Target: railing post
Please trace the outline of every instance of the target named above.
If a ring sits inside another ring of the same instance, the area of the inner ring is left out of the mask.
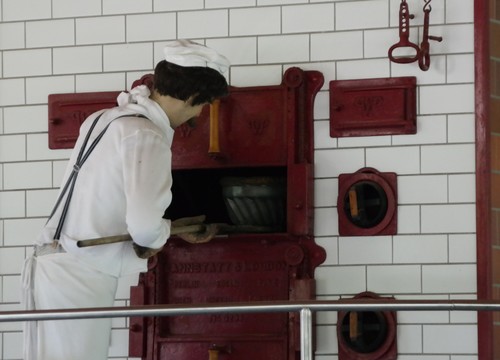
[[[301,348],[301,360],[313,360],[312,347],[312,311],[308,308],[302,308],[300,312],[300,326]]]

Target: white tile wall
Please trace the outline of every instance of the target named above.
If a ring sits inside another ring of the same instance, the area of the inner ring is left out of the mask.
[[[75,86],[75,81],[74,76],[67,75],[69,76],[62,76],[40,77],[28,78],[26,81],[26,104],[47,104],[47,99],[49,94],[62,93],[74,92]]]
[[[4,344],[8,344],[8,346],[4,346],[3,351],[3,359],[7,360],[8,359],[22,359],[22,349],[23,341],[21,332],[7,332],[3,334],[3,340]]]
[[[25,195],[24,191],[9,191],[0,193],[0,218],[11,218],[22,217],[26,216],[25,205]]]
[[[182,12],[178,13],[178,20],[177,37],[184,38],[225,37],[229,35],[228,22],[228,10],[206,10],[204,11]],[[193,24],[199,24],[199,27],[193,26]]]
[[[439,235],[406,235],[394,236],[393,241],[393,259],[394,263],[424,264],[427,263],[446,263],[448,260],[448,240],[446,235],[441,234]],[[428,250],[432,248],[432,252]]]
[[[398,200],[400,204],[409,204],[446,203],[448,200],[448,179],[446,175],[413,175],[409,176],[398,176]]]
[[[389,22],[388,15],[388,2],[385,0],[373,0],[371,1],[349,1],[336,4],[336,9],[335,28],[337,31],[357,29],[365,29],[387,27]],[[362,13],[369,14],[369,16],[358,16]]]
[[[358,59],[362,58],[363,52],[363,33],[360,31],[347,31],[343,32],[335,32],[320,34],[311,34],[311,61],[339,60],[350,59]]]
[[[466,113],[472,113],[474,110],[474,95],[473,97],[474,86],[467,84],[458,84],[456,85],[446,85],[426,86],[420,88],[420,108],[421,114]],[[438,97],[441,101],[435,101]]]
[[[233,66],[238,65],[255,64],[257,57],[257,39],[253,37],[249,37],[247,38],[221,39],[207,40],[206,45],[213,48],[222,53],[228,58]]]
[[[25,82],[21,79],[0,79],[0,106],[6,106],[24,104],[25,100]]]
[[[477,345],[476,336],[477,331],[476,326],[472,325],[423,325],[423,352],[440,354],[445,353],[472,354],[477,353]]]
[[[19,273],[19,266],[23,261],[25,255],[24,253],[24,249],[20,247],[12,247],[10,248],[4,248],[0,249],[0,272],[4,275],[10,275]]]
[[[316,243],[320,246],[324,248],[327,254],[327,257],[324,263],[324,265],[337,265],[338,263],[338,238],[336,237],[319,237],[316,239]]]
[[[34,239],[38,234],[40,228],[46,223],[46,218],[27,218],[25,219],[8,219],[4,220],[3,230],[4,239],[3,246],[27,246],[32,247]],[[14,291],[19,289],[11,289]],[[18,263],[18,267],[19,265],[22,263]]]
[[[337,79],[340,80],[354,79],[377,78],[384,78],[390,76],[390,66],[389,62],[385,59],[363,59],[365,60],[345,61],[339,61],[337,67],[338,76]]]
[[[476,298],[474,61],[473,0],[433,2],[431,34],[444,37],[441,43],[431,42],[431,68],[425,73],[415,64],[394,64],[387,59],[387,49],[398,40],[399,0],[91,0],[1,0],[0,15],[0,212],[0,310],[19,309],[18,285],[20,265],[51,208],[69,156],[69,150],[49,150],[47,146],[47,95],[53,93],[125,90],[144,73],[152,71],[156,62],[161,59],[164,43],[175,38],[196,39],[226,54],[233,64],[227,79],[235,86],[279,85],[286,69],[292,66],[324,72],[325,83],[315,101],[315,241],[327,251],[327,260],[316,271],[318,297],[322,299],[336,299],[369,290],[402,298],[433,299]],[[417,80],[417,135],[332,138],[329,134],[329,82],[333,80],[386,77],[415,76]],[[339,237],[337,212],[338,176],[368,166],[398,174],[398,235],[377,237]],[[477,360],[476,317],[474,313],[442,312],[404,312],[398,314],[398,360]],[[336,313],[321,314],[317,329],[318,338],[317,359],[337,360]],[[21,358],[20,324],[2,324],[0,328],[0,357],[7,360]],[[126,319],[115,319],[110,355],[115,359],[126,359],[127,340]],[[418,43],[423,19],[420,2],[407,0],[416,17],[411,22],[410,39]],[[118,298],[120,306],[128,302],[128,287],[137,280],[131,277],[120,282]]]
[[[77,73],[98,72],[102,71],[103,63],[102,46],[81,46],[79,47],[75,47],[55,48],[53,51],[53,66],[55,74],[68,74]],[[85,62],[80,60],[85,59]]]
[[[422,269],[422,277],[423,289],[425,293],[474,293],[476,290],[476,281],[475,264],[449,264],[447,265],[424,265]]]
[[[311,32],[326,31],[333,31],[335,22],[334,19],[334,4],[330,3],[325,4],[305,5],[292,6],[282,7],[282,20],[283,18],[282,29],[283,33]]]
[[[366,287],[366,270],[364,266],[324,266],[317,269],[316,271],[317,283],[316,281],[317,293],[319,295],[353,295],[367,290]]]
[[[280,32],[281,24],[280,12],[281,12],[279,7],[272,7],[268,8],[256,8],[241,10],[243,9],[232,9],[229,13],[229,32],[231,36],[259,35],[272,34],[276,34]],[[249,27],[247,23],[252,22],[254,26]]]
[[[340,150],[324,150],[316,151],[315,156],[315,176],[319,178],[326,177],[336,177],[342,173],[352,173],[365,166],[365,151],[362,149],[342,149]],[[348,158],[348,161],[343,160]]]
[[[70,46],[75,44],[75,22],[71,19],[64,19],[60,20],[53,20],[30,22],[26,23],[26,46],[29,48],[36,48],[62,46]]]
[[[447,125],[446,116],[442,115],[437,115],[433,116],[417,116],[417,133],[413,135],[396,135],[392,137],[392,145],[409,145],[432,144],[441,144],[447,142]]]
[[[103,53],[103,67],[105,71],[127,71],[137,69],[145,69],[151,71],[153,68],[153,53],[151,45],[147,43],[139,43],[135,44],[125,44],[104,46]],[[138,57],[137,54],[141,54],[141,57]]]
[[[473,324],[477,324],[478,320],[478,313],[473,311],[451,311],[450,314],[450,323]],[[467,294],[463,295],[459,294],[452,294],[449,299],[456,300],[454,299],[463,300],[474,300],[478,298],[474,295]]]
[[[474,263],[476,260],[476,238],[474,234],[449,234],[449,259],[450,263]]]
[[[59,18],[74,17],[93,16],[101,14],[101,0],[88,0],[83,2],[76,0],[52,0],[52,9],[53,17]]]
[[[157,14],[130,15],[127,17],[126,36],[127,42],[148,41],[171,39],[175,39],[176,31],[176,16],[172,13],[161,13]]]
[[[421,208],[421,224],[423,233],[471,233],[475,232],[475,204],[450,204],[448,205],[423,205]]]
[[[6,23],[0,24],[0,49],[2,50],[23,48],[25,44],[25,27],[23,22],[15,22],[13,23]]]
[[[8,289],[13,289],[18,287],[21,280],[21,276],[3,276],[3,288]],[[20,298],[20,292],[7,291],[3,293],[2,301],[6,303],[19,303],[21,299]],[[24,260],[24,254],[21,255],[23,256],[17,257],[17,260],[22,261]],[[18,263],[16,263],[16,268],[15,272],[18,272]]]
[[[473,82],[474,78],[474,56],[471,54],[459,54],[455,55],[451,55],[447,57],[446,67],[447,71],[446,74],[448,83],[458,83]]]
[[[29,161],[43,160],[50,159],[67,159],[71,151],[69,150],[52,150],[47,148],[48,138],[48,134],[32,134],[27,136],[26,145],[27,150],[26,155],[26,159]]]
[[[337,332],[336,326],[319,326],[318,329],[317,341],[317,345],[316,354],[330,354],[338,352],[338,346],[336,341],[332,341],[332,339],[336,339],[336,330]],[[318,359],[325,360],[331,360],[338,359],[335,357],[321,357]]]
[[[25,139],[25,135],[0,135],[0,162],[24,161],[26,158],[26,154],[25,147],[26,149]]]
[[[326,91],[321,91],[316,95],[315,104],[314,115],[316,119],[329,119],[329,93]],[[336,140],[337,139],[331,138],[330,138],[329,142],[335,142]],[[325,133],[327,134],[322,134],[328,136],[329,132]],[[320,68],[319,66],[318,64],[318,68]],[[333,73],[332,76],[333,78]],[[326,85],[328,84],[327,82]]]
[[[30,189],[37,188],[51,187],[52,178],[51,173],[51,163],[47,161],[48,162],[30,162],[8,163],[4,164],[4,190]]]
[[[258,62],[263,64],[268,63],[290,63],[305,62],[309,60],[308,50],[309,48],[309,35],[285,35],[283,36],[272,36],[260,38],[258,42]],[[273,49],[288,49],[287,53],[273,51]]]
[[[409,174],[418,174],[420,171],[420,161],[419,148],[415,146],[407,146],[403,147],[371,148],[366,149],[366,166],[373,167],[383,172],[395,172],[400,175]]]
[[[383,29],[372,29],[364,32],[364,58],[382,58],[387,59],[388,50],[394,43],[398,42],[398,29],[391,29],[385,28]],[[417,38],[414,40],[418,42]]]
[[[17,50],[4,52],[3,57],[3,63],[4,69],[3,73],[5,77],[18,77],[23,75],[34,76],[46,75],[51,74],[52,67],[51,56],[51,49],[37,49],[35,50]]]
[[[436,324],[449,323],[450,317],[450,311],[398,311],[397,316],[398,324],[414,325],[417,324]],[[418,301],[425,300],[449,300],[447,295],[433,295],[427,294],[425,295],[402,295],[398,296],[398,299],[403,300],[414,300]]]
[[[397,332],[398,347],[398,351],[405,353],[422,353],[422,327],[419,325],[398,325]]]
[[[74,28],[76,33],[75,41],[76,45],[84,45],[125,42],[125,17],[121,16],[102,16],[104,17],[80,18],[75,20]]]
[[[3,332],[11,332],[16,331],[18,332],[22,330],[22,324],[18,322],[14,323],[10,323],[4,322],[0,324],[0,331]],[[17,311],[21,310],[19,303],[5,303],[0,306],[0,311]]]
[[[447,24],[456,23],[473,22],[474,6],[474,0],[463,0],[461,7],[450,6],[447,5],[450,4],[454,1],[452,0],[444,0],[447,7],[446,18],[445,20]]]
[[[421,218],[420,213],[420,209],[419,205],[413,206],[398,205],[398,219],[397,234],[415,234],[420,232],[420,220]]]
[[[154,0],[153,3],[155,11],[171,11],[188,10],[199,9],[203,8],[203,0]]]
[[[391,237],[385,236],[379,236],[375,237],[339,237],[339,261],[341,265],[368,264],[384,264],[391,263],[392,242]]]
[[[108,91],[115,91],[124,90],[128,89],[126,82],[126,78],[124,74],[120,73],[113,73],[109,74],[99,74],[77,75],[75,79],[75,88],[76,92]]]
[[[440,84],[446,82],[446,57],[439,55],[432,55],[436,53],[431,52],[431,64],[429,70],[425,72],[421,71],[417,63],[407,64],[403,64],[391,63],[391,75],[395,77],[402,76],[413,76],[417,77],[419,85]],[[418,40],[415,41],[418,43]]]
[[[299,4],[306,3],[308,2],[305,0],[257,0],[257,6],[276,5]]]
[[[48,190],[30,190],[26,192],[26,215],[29,217],[47,217],[50,215],[52,208],[52,204],[56,201],[58,190],[54,189]]]
[[[468,142],[473,143],[475,139],[475,119],[473,114],[452,114],[448,116],[448,142]]]
[[[134,1],[136,0],[102,0],[103,15],[116,14],[139,13],[148,12],[152,12],[152,0]]]
[[[475,189],[476,191],[475,176],[472,174],[459,174],[453,175],[449,175],[449,198],[450,202],[475,202]]]
[[[4,109],[3,124],[4,122],[4,134],[11,134],[35,132],[47,132],[48,128],[48,123],[47,119],[48,109],[46,105],[42,105],[38,106],[8,107]]]
[[[1,2],[3,6],[2,13],[2,20],[5,21],[27,20],[34,19],[38,20],[41,19],[46,19],[51,17],[52,6],[50,0],[5,0]]]
[[[128,329],[115,329],[112,333],[110,344],[109,355],[111,357],[115,357],[119,356],[123,357],[127,357],[128,353],[128,338],[129,334]]]
[[[356,148],[363,147],[374,147],[391,146],[391,137],[382,135],[380,136],[370,136],[348,137],[342,137],[338,138],[338,147],[341,148],[358,147]]]
[[[338,189],[338,180],[329,178],[327,179],[317,179],[315,182],[315,194],[314,203],[316,207],[329,207],[337,205]]]
[[[421,280],[421,269],[420,265],[383,265],[379,266],[367,266],[367,290],[374,292],[384,294],[413,293],[420,293],[422,289]]]
[[[248,7],[255,6],[256,4],[256,0],[205,0],[205,7],[208,8],[221,8],[228,7],[226,8],[237,7]]]
[[[324,149],[333,148],[337,147],[337,139],[330,137],[330,125],[329,121],[316,121],[314,124],[314,141],[316,149]],[[315,101],[318,102],[318,97]]]
[[[3,228],[3,224],[4,224],[3,220],[0,220],[0,246],[3,246],[4,245],[4,241],[3,238],[4,240],[3,232],[4,234]],[[2,171],[1,170],[1,166],[0,169],[0,176]]]
[[[315,210],[315,217],[314,221],[315,233],[316,236],[327,236],[338,235],[338,222],[337,209],[333,207],[329,208],[319,208]]]
[[[475,146],[472,144],[467,144],[463,145],[447,145],[425,146],[421,148],[422,168],[422,173],[451,173],[468,172],[473,173],[475,164]]]

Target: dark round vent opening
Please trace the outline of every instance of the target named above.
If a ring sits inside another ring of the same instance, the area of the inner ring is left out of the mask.
[[[347,217],[353,224],[361,228],[371,228],[379,224],[385,217],[387,213],[388,205],[387,195],[382,187],[376,183],[371,181],[361,181],[352,185],[349,189],[344,198],[344,210]]]
[[[388,328],[387,320],[382,312],[371,312],[348,312],[342,320],[341,327],[341,336],[349,348],[358,353],[370,353],[379,349],[385,342],[387,338]]]

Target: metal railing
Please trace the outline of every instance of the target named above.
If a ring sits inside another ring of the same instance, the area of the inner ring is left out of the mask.
[[[180,305],[171,304],[122,307],[63,309],[24,311],[12,311],[0,312],[0,322],[40,321],[51,320],[61,320],[93,318],[142,317],[192,315],[226,313],[300,312],[300,326],[301,360],[313,360],[312,329],[312,314],[316,311],[447,311],[500,311],[500,301],[457,300],[453,301],[439,300],[428,301],[424,300],[419,301],[411,300],[373,300],[355,299],[357,300],[307,301],[285,301],[238,303],[231,303]]]

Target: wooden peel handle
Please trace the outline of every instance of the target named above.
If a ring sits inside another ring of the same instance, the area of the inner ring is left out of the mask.
[[[118,235],[92,239],[84,240],[77,241],[77,246],[81,248],[82,247],[86,247],[99,245],[110,244],[120,242],[131,241],[132,237],[128,234],[123,235]],[[185,233],[195,233],[200,232],[205,230],[205,225],[201,224],[197,224],[195,225],[191,225],[171,228],[171,235],[175,235]]]

